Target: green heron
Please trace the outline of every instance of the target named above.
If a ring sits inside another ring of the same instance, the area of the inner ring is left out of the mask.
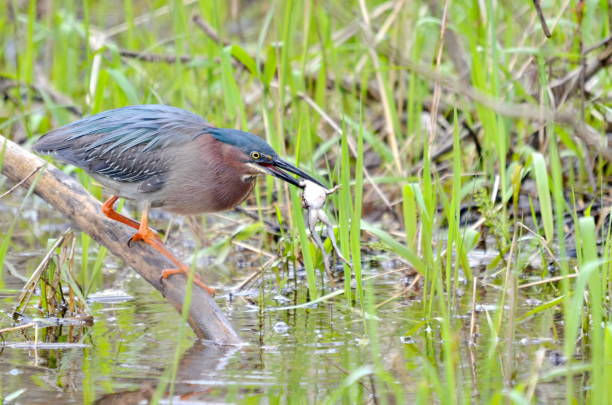
[[[179,108],[162,105],[138,105],[109,110],[90,116],[49,132],[33,146],[38,153],[53,155],[88,172],[113,194],[102,204],[102,212],[108,217],[138,230],[128,242],[144,241],[167,257],[177,267],[162,271],[162,280],[175,273],[185,273],[189,269],[167,249],[155,232],[148,227],[148,209],[159,207],[171,212],[182,214],[193,214],[231,209],[243,201],[253,188],[256,176],[260,174],[272,175],[298,187],[304,186],[288,172],[321,185],[305,172],[285,161],[262,139],[249,132],[215,127],[199,116]],[[113,207],[119,197],[143,202],[143,209],[140,223],[116,212]],[[210,293],[215,291],[196,278],[195,283]]]

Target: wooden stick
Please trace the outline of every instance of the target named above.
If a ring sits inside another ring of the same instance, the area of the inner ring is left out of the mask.
[[[546,20],[540,5],[540,0],[533,0],[534,6],[536,10],[538,16],[544,33],[547,38],[551,38],[551,33],[546,22]]]
[[[166,258],[146,244],[137,243],[128,248],[127,242],[133,232],[123,225],[109,219],[102,214],[100,202],[95,199],[74,179],[39,157],[0,135],[0,156],[4,151],[2,173],[14,182],[23,181],[22,186],[28,188],[37,176],[27,177],[35,170],[42,166],[34,192],[74,223],[77,228],[88,234],[99,243],[107,247],[111,252],[129,265],[148,282],[163,294],[166,299],[181,313],[187,280],[184,276],[176,275],[160,282],[161,270],[174,267]],[[192,289],[192,299],[189,311],[188,322],[198,337],[220,344],[232,345],[242,343],[240,338],[211,296],[194,285]]]

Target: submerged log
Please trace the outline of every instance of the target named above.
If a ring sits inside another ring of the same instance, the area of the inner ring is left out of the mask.
[[[69,219],[80,230],[86,233],[99,243],[107,247],[111,253],[123,260],[155,288],[161,292],[169,302],[181,313],[188,279],[180,275],[170,277],[162,282],[160,278],[161,270],[174,267],[165,257],[144,243],[133,243],[129,248],[126,242],[134,232],[123,225],[104,216],[101,211],[101,203],[94,198],[74,179],[39,157],[0,135],[0,158],[2,174],[23,187],[28,188],[34,183],[34,192]],[[212,297],[206,292],[194,285],[192,289],[191,303],[188,312],[188,322],[198,337],[220,344],[238,344],[242,341]],[[37,169],[39,173],[32,175]]]

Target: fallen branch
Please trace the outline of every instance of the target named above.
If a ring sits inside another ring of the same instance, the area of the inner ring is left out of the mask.
[[[194,23],[214,42],[224,47],[230,46],[231,44],[230,42],[222,39],[215,30],[198,15],[194,15],[193,18]]]
[[[93,198],[76,180],[62,172],[39,157],[27,151],[8,139],[0,136],[0,150],[4,151],[2,173],[14,182],[21,182],[24,187],[30,187],[34,178],[38,178],[35,188],[35,192],[75,224],[75,226],[109,249],[115,255],[123,260],[155,288],[160,291],[177,310],[181,313],[186,289],[187,279],[182,276],[173,276],[161,282],[160,274],[163,269],[172,268],[172,264],[163,256],[147,245],[138,243],[128,247],[126,242],[133,233],[124,226],[107,218],[102,214],[100,202]],[[194,285],[188,317],[188,321],[197,336],[221,344],[239,344],[241,340],[212,297]],[[27,177],[41,166],[46,166],[37,177]]]
[[[148,53],[136,51],[126,50],[119,50],[119,54],[123,57],[130,58],[145,62],[156,63],[165,63],[172,64],[180,62],[184,64],[192,62],[193,58],[186,56],[180,56],[160,54]]]
[[[555,104],[560,105],[580,90],[585,90],[581,87],[586,83],[601,70],[606,68],[612,65],[612,35],[597,45],[608,45],[600,54],[593,58],[587,60],[579,67],[571,71],[563,77],[553,81],[549,86],[555,97]],[[585,55],[593,50],[592,48],[584,52]]]
[[[533,0],[534,6],[536,10],[544,34],[547,38],[551,38],[551,33],[548,27],[545,17],[541,8],[540,1],[538,0]]]

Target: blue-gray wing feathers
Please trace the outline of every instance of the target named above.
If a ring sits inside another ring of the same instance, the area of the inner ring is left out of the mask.
[[[179,145],[188,142],[205,133],[211,127],[203,118],[190,112],[174,107],[162,105],[138,105],[109,110],[82,119],[52,131],[40,139],[33,147],[37,152],[56,155],[59,159],[75,165],[95,174],[106,176],[117,182],[143,182],[139,187],[141,192],[151,192],[160,189],[163,185],[170,163],[164,155],[164,146]]]

